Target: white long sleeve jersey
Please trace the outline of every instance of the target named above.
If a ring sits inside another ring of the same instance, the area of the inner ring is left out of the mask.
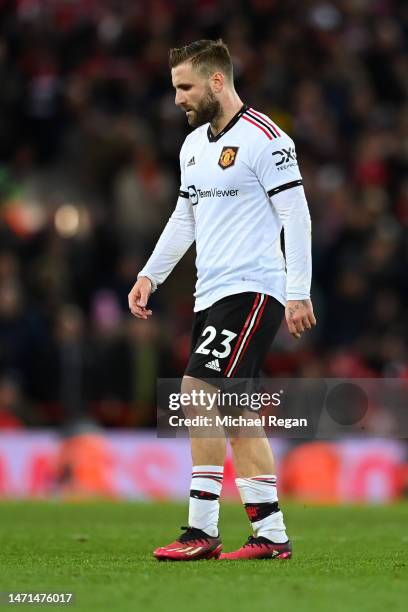
[[[287,300],[309,298],[311,279],[311,223],[293,141],[265,115],[244,105],[220,133],[214,137],[209,124],[199,127],[187,136],[180,153],[181,183],[177,204],[150,258],[139,275],[151,278],[153,290],[162,283],[195,240],[197,277],[194,311],[201,311],[225,296],[249,291],[269,294],[285,305]],[[285,259],[282,253],[280,235],[284,227]]]

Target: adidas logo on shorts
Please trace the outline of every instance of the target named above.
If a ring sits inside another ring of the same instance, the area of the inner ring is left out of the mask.
[[[216,359],[214,360],[209,362],[204,366],[207,368],[220,372],[221,370],[218,359]]]

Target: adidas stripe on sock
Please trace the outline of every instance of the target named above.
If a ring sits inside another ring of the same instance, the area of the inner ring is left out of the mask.
[[[224,466],[202,465],[193,467],[190,491],[189,512],[189,518],[188,523],[190,527],[194,527],[200,529],[212,537],[216,537],[218,533],[219,505],[219,497],[221,493],[223,477]]]

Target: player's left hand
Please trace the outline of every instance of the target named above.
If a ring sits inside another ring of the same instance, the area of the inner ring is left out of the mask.
[[[305,299],[301,300],[289,300],[286,305],[285,310],[285,314],[286,320],[290,334],[295,338],[299,339],[301,337],[302,333],[316,325],[316,319],[314,315],[312,301],[309,299]]]

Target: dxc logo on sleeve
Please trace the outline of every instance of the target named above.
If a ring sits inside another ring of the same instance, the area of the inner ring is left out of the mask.
[[[297,158],[294,146],[287,149],[284,149],[276,151],[271,154],[274,156],[278,156],[278,159],[274,162],[278,170],[283,170],[293,166],[297,165]]]

